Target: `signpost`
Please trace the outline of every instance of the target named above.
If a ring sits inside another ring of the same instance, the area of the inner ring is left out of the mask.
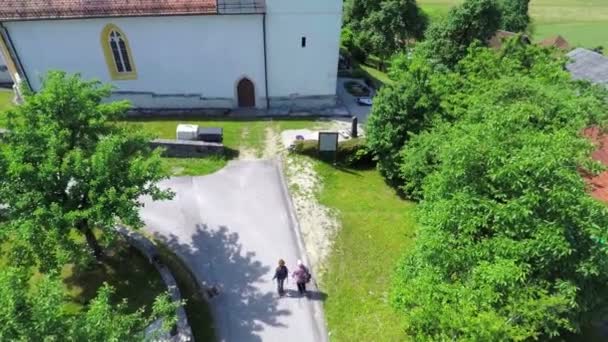
[[[335,132],[319,132],[319,144],[318,148],[319,154],[321,159],[335,163],[337,159],[338,144],[339,134]]]

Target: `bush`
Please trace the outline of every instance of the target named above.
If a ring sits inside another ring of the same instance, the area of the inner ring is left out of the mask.
[[[364,79],[367,77],[367,73],[363,70],[359,68],[353,70],[350,76],[353,78]]]
[[[344,84],[344,86],[347,91],[347,92],[356,97],[369,96],[371,95],[370,89],[365,86],[364,86],[358,82],[353,81],[349,81]]]
[[[341,34],[341,46],[346,49],[349,57],[359,62],[365,61],[367,57],[367,53],[361,48],[358,40],[355,36],[351,29],[347,28],[343,28]]]
[[[374,165],[373,156],[367,147],[365,139],[350,139],[352,140],[343,141],[339,143],[336,161],[339,164],[351,167],[373,167]],[[308,156],[317,159],[321,158],[320,157],[317,140],[305,140],[301,141],[297,141],[294,146],[293,151],[295,153]]]

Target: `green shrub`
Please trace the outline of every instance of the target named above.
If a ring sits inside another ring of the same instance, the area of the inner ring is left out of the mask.
[[[352,140],[343,141],[339,143],[338,149],[336,157],[336,162],[339,164],[351,167],[369,167],[374,166],[373,156],[367,147],[365,139],[350,139]],[[308,156],[317,159],[321,158],[320,157],[317,140],[305,140],[301,141],[297,141],[294,146],[293,151],[295,153]]]
[[[344,84],[345,89],[352,95],[357,97],[366,96],[370,96],[370,89],[358,82],[354,81],[349,81]]]

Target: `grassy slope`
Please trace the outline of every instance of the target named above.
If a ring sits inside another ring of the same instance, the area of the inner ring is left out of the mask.
[[[87,268],[80,268],[72,264],[66,265],[62,270],[61,275],[67,295],[65,308],[68,313],[75,313],[83,309],[86,304],[96,296],[98,290],[105,281],[117,290],[112,299],[116,304],[126,298],[128,302],[128,309],[131,313],[144,306],[147,310],[151,309],[154,299],[159,295],[167,290],[155,268],[136,250],[127,246],[122,240],[117,240],[114,248],[106,251],[107,255],[104,264],[100,265],[94,264]],[[4,243],[0,257],[0,267],[4,267],[8,262],[7,255],[8,245]],[[42,275],[35,273],[31,280],[34,287]]]
[[[315,125],[314,119],[296,119],[274,120],[250,119],[229,119],[223,118],[195,119],[188,118],[182,119],[151,119],[133,120],[132,123],[141,126],[158,138],[175,139],[177,125],[181,123],[188,124],[195,124],[207,127],[221,127],[224,132],[224,144],[229,152],[223,157],[218,157],[198,159],[178,158],[167,158],[167,166],[176,171],[176,175],[206,175],[217,171],[224,167],[230,159],[238,156],[238,151],[242,149],[252,150],[256,155],[261,156],[264,150],[267,128],[274,128],[277,132],[283,130],[309,128]]]
[[[608,4],[607,0],[531,0],[531,6],[530,11],[534,21],[534,40],[541,40],[547,37],[559,34],[568,39],[571,44],[576,46],[593,47],[600,45],[608,48]],[[446,13],[452,5],[462,2],[462,0],[418,0],[418,2],[433,18]]]
[[[176,280],[182,296],[186,301],[185,308],[189,323],[191,326],[194,337],[196,341],[216,341],[213,323],[213,318],[209,307],[206,301],[201,294],[201,290],[198,283],[187,266],[177,256],[161,243],[157,242],[162,262],[170,268]]]
[[[317,169],[324,183],[319,199],[322,204],[337,210],[342,227],[336,238],[333,251],[328,260],[328,272],[322,280],[322,286],[328,295],[325,305],[326,314],[332,341],[396,341],[405,339],[398,315],[393,311],[388,301],[388,293],[394,268],[405,250],[412,245],[416,224],[413,216],[415,205],[399,198],[390,187],[386,185],[377,171],[339,170],[322,163],[318,163]]]

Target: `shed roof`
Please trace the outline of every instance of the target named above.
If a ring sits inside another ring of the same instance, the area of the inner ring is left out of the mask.
[[[604,85],[608,87],[608,58],[596,52],[582,48],[577,48],[566,55],[572,60],[566,67],[574,79],[579,80],[586,80],[596,84]]]
[[[179,15],[249,13],[265,13],[265,0],[0,0],[0,20],[6,21],[13,20],[65,19],[76,18],[105,17],[152,16]]]
[[[608,136],[597,127],[590,127],[584,131],[584,135],[592,141],[593,141],[596,146],[596,150],[592,153],[592,158],[602,163],[603,165],[608,166]],[[594,175],[584,174],[587,183],[590,187],[591,194],[596,198],[606,202],[608,202],[608,171],[604,171],[598,175]]]
[[[570,49],[570,45],[566,39],[560,35],[550,37],[543,40],[538,44],[545,47],[554,47],[561,50],[568,50]]]

